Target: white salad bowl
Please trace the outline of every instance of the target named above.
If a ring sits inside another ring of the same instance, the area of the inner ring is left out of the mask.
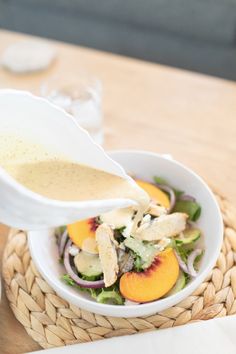
[[[87,294],[67,285],[60,280],[61,275],[65,274],[65,269],[58,261],[58,251],[55,239],[53,236],[53,230],[30,231],[28,234],[29,238],[29,245],[32,258],[38,270],[55,291],[64,299],[73,304],[86,310],[103,315],[119,317],[133,317],[150,315],[156,312],[164,310],[176,304],[181,301],[193,292],[204,280],[213,267],[219,254],[222,243],[223,235],[223,223],[219,207],[213,194],[204,181],[196,174],[188,168],[178,162],[154,153],[142,151],[128,151],[115,151],[109,154],[117,162],[124,167],[125,171],[133,176],[149,181],[153,181],[153,176],[160,176],[166,179],[172,186],[184,191],[188,194],[196,198],[202,208],[202,213],[198,223],[199,227],[203,233],[205,253],[201,262],[199,271],[197,276],[191,280],[184,289],[175,294],[165,298],[144,304],[124,306],[118,305],[100,304],[95,301]]]

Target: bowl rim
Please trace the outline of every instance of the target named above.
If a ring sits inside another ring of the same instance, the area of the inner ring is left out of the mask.
[[[112,157],[119,154],[136,154],[146,156],[151,156],[169,160],[172,163],[192,174],[199,182],[203,184],[211,197],[212,201],[215,205],[217,212],[218,220],[219,224],[218,241],[213,254],[207,265],[197,277],[186,287],[175,294],[171,295],[166,298],[156,300],[151,302],[129,306],[105,304],[98,303],[89,299],[80,297],[78,298],[76,294],[70,292],[70,288],[65,286],[62,291],[62,287],[56,284],[53,279],[50,279],[45,270],[38,261],[36,257],[31,256],[36,265],[38,270],[58,294],[65,298],[69,297],[71,302],[81,303],[81,307],[99,314],[107,315],[109,314],[115,317],[128,317],[141,316],[155,312],[155,306],[158,302],[159,307],[168,308],[176,304],[181,301],[193,292],[196,288],[207,276],[215,265],[221,249],[223,238],[223,232],[224,228],[223,224],[223,220],[219,206],[213,193],[204,180],[196,173],[191,169],[180,162],[174,159],[161,154],[145,150],[127,149],[119,149],[117,150],[109,150],[108,153]],[[36,231],[28,231],[29,236],[28,241],[31,255],[34,255],[31,239],[34,232],[45,232],[45,230],[40,230]],[[125,308],[126,314],[119,314],[120,310]]]

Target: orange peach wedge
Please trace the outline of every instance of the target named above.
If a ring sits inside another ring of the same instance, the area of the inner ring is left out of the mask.
[[[167,293],[175,284],[178,278],[179,272],[179,265],[176,257],[174,252],[172,248],[168,248],[157,255],[152,264],[149,268],[142,272],[129,272],[122,275],[120,279],[120,292],[125,298],[135,302],[143,303],[148,302],[159,299]]]
[[[67,226],[68,233],[70,238],[74,244],[84,251],[94,254],[98,253],[95,236],[96,227],[97,227],[95,218],[90,218],[92,219],[88,219],[76,222]]]
[[[151,183],[140,180],[135,180],[138,185],[147,192],[151,199],[155,202],[168,209],[170,206],[170,201],[166,193],[165,193],[160,189],[158,187]]]

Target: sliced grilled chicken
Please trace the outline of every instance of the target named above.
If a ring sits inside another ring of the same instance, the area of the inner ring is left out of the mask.
[[[99,257],[101,262],[104,278],[105,287],[108,287],[115,283],[117,279],[117,275],[119,271],[117,255],[113,241],[114,239],[113,234],[113,230],[107,224],[103,223],[97,228],[96,233],[96,240],[98,248],[99,253]]]
[[[176,235],[183,231],[186,227],[186,222],[189,215],[182,213],[175,213],[167,215],[162,215],[159,217],[154,219],[147,222],[142,223],[136,231],[134,236],[135,238],[147,241],[154,241],[159,240],[165,237],[171,237]]]
[[[124,227],[124,229],[122,233],[125,237],[129,237],[133,224],[133,220],[134,212],[133,208],[129,207],[125,208],[113,210],[104,214],[100,215],[100,220],[104,223],[108,224],[109,225],[114,229],[118,229]]]
[[[150,215],[158,217],[162,215],[166,215],[168,211],[165,207],[157,205],[154,203],[150,203],[149,207],[147,211],[147,213],[152,214]]]

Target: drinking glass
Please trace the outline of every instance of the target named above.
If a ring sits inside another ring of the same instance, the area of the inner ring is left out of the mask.
[[[98,144],[102,144],[104,136],[103,131],[102,106],[101,108],[102,98],[102,83],[97,79],[84,72],[78,73],[53,76],[46,81],[42,83],[40,90],[40,94],[72,115],[77,121],[91,136]]]

